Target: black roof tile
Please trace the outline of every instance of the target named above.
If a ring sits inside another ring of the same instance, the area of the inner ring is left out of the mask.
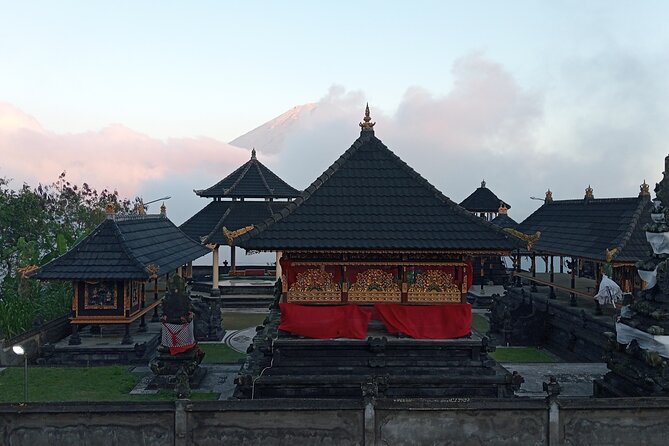
[[[526,234],[541,232],[541,237],[534,245],[535,251],[569,256],[573,255],[598,260],[605,260],[607,249],[619,248],[614,260],[620,261],[637,261],[650,255],[650,247],[646,241],[643,225],[650,222],[650,209],[652,205],[649,199],[633,197],[631,198],[618,198],[563,200],[556,200],[544,204],[515,228]]]
[[[446,197],[387,148],[372,132],[364,131],[346,152],[296,199],[278,214],[260,224],[254,230],[238,238],[238,244],[248,249],[274,250],[293,249],[357,249],[438,250],[510,250],[518,247],[517,241],[497,227],[471,214]]]
[[[508,216],[508,214],[500,213],[491,221],[491,223],[503,229],[510,228],[514,229],[519,225],[515,220]]]
[[[481,186],[461,202],[460,205],[471,212],[497,212],[503,202],[508,210],[512,207],[509,204],[498,198],[491,190],[486,187],[485,181],[481,181]]]
[[[171,272],[180,266],[211,252],[187,236],[168,219],[162,216],[147,215],[141,216],[108,218],[95,228],[88,236],[66,253],[41,267],[33,277],[45,280],[54,279],[147,279],[151,276],[146,270],[147,266],[154,265],[160,268],[161,273]]]
[[[250,160],[215,185],[203,190],[195,190],[196,194],[202,197],[256,198],[291,198],[296,197],[301,193],[289,185],[260,162],[257,160],[254,149]]]

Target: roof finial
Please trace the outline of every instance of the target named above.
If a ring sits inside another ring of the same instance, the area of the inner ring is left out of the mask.
[[[647,184],[645,178],[643,182],[640,186],[639,198],[640,197],[650,197],[649,185]]]
[[[256,151],[254,147],[251,152],[251,159],[256,159]]]
[[[366,105],[365,111],[365,115],[363,119],[364,122],[360,122],[359,125],[361,127],[362,131],[373,131],[373,128],[375,124],[375,122],[371,122],[370,111],[368,103]]]
[[[481,183],[481,188],[485,188],[486,187],[486,183],[485,180],[482,180]]]
[[[549,189],[546,191],[545,198],[544,202],[547,203],[552,203],[553,201],[552,191]]]
[[[498,214],[502,215],[506,215],[508,211],[508,209],[506,205],[503,201],[500,201],[500,205],[498,210]]]
[[[114,219],[115,211],[115,207],[113,203],[112,202],[108,202],[106,206],[106,209],[107,219]]]
[[[594,196],[593,189],[590,184],[586,189],[585,191],[585,195],[584,199],[588,200],[590,199],[594,199]]]
[[[160,214],[162,217],[166,217],[166,207],[164,201],[161,205],[160,210]]]

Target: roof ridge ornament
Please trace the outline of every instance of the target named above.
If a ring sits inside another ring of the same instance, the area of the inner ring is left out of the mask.
[[[486,187],[486,183],[484,179],[481,182],[481,186],[479,187],[484,188]]]
[[[639,198],[640,197],[650,197],[649,184],[647,184],[645,178],[643,182],[640,186]]]
[[[256,159],[256,149],[254,148],[252,148],[251,155],[251,160]]]
[[[549,189],[546,191],[545,196],[544,203],[552,203],[553,201],[553,197],[552,192],[549,187]]]
[[[593,189],[590,184],[589,185],[585,190],[585,194],[584,199],[586,200],[590,200],[594,199],[594,193]]]
[[[364,122],[360,122],[359,125],[361,127],[362,131],[369,131],[373,132],[373,128],[375,124],[375,122],[371,122],[370,111],[368,103],[366,105],[365,111],[365,115],[363,119]]]
[[[500,205],[498,210],[498,214],[502,215],[506,215],[508,213],[508,209],[506,205],[503,201],[500,201]]]

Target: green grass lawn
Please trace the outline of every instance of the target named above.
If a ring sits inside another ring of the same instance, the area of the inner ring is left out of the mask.
[[[261,325],[267,315],[266,313],[254,313],[230,312],[223,309],[223,328],[226,330],[238,330]]]
[[[246,357],[246,354],[237,352],[225,344],[206,344],[200,343],[199,346],[206,353],[202,364],[212,364],[231,363],[235,364]]]
[[[473,314],[472,319],[472,327],[480,333],[484,335],[488,332],[489,328],[489,323],[487,319],[483,315],[477,314]]]
[[[64,401],[134,401],[175,400],[174,392],[165,390],[153,395],[129,395],[130,391],[137,383],[141,379],[140,375],[131,373],[126,365],[82,368],[38,367],[28,368],[29,401],[49,402]],[[5,369],[0,374],[0,402],[23,402],[23,367]],[[218,399],[218,394],[208,393],[203,394],[194,393],[191,399],[206,400]]]
[[[493,359],[499,362],[514,363],[550,363],[559,362],[559,359],[552,354],[542,349],[534,347],[497,347],[496,351],[489,354]]]

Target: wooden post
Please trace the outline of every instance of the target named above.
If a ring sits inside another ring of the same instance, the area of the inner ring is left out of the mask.
[[[533,252],[531,256],[531,263],[532,277],[536,279],[536,254]],[[531,291],[534,292],[538,291],[537,289],[536,282],[532,280]]]
[[[521,265],[521,261],[522,259],[519,248],[516,253],[516,274],[517,272],[516,281],[516,286],[518,287],[522,286],[522,280],[520,276],[521,270],[522,270]]]
[[[572,257],[572,261],[571,282],[571,289],[574,290],[575,288],[576,278],[576,274],[578,267],[578,258],[576,258]],[[577,302],[575,293],[572,291],[570,294],[570,305],[573,306],[577,306]]]
[[[236,250],[234,245],[229,246],[231,250],[230,257],[231,255],[231,260],[230,275],[234,275],[236,272]]]
[[[276,258],[275,277],[278,281],[281,277],[282,272],[282,268],[280,262],[281,257],[282,255],[282,251],[277,251],[276,254]]]
[[[550,255],[550,280],[551,284],[554,284],[554,256]],[[556,298],[555,290],[554,286],[550,286],[550,291],[549,298],[554,299]]]
[[[480,257],[480,289],[482,293],[484,289],[485,275],[485,259],[484,257]]]
[[[599,286],[601,282],[602,277],[601,276],[601,264],[597,262],[594,262],[595,267],[595,271],[596,283],[595,292],[599,291]],[[597,299],[596,297],[595,300],[595,314],[598,315],[603,315],[601,305]]]
[[[560,256],[560,273],[563,274],[564,272],[564,257],[562,256]]]
[[[212,252],[212,288],[210,292],[211,296],[220,296],[219,281],[219,246],[220,245],[216,244]]]
[[[158,278],[157,276],[154,280],[154,301],[155,303],[158,299]],[[152,317],[151,322],[159,322],[158,306],[155,306],[154,309]]]

